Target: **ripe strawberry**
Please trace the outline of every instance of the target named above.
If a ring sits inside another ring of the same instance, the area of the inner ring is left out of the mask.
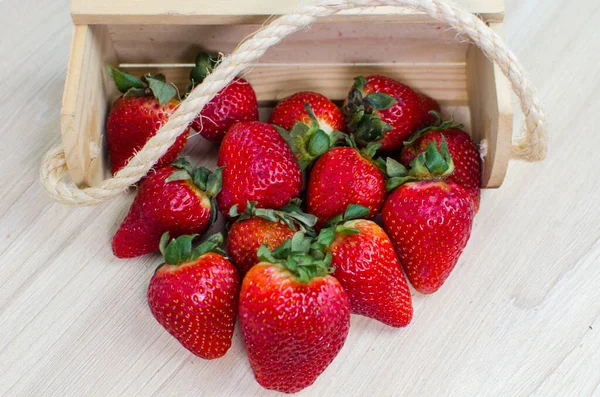
[[[387,199],[382,210],[382,219],[384,228],[392,240],[401,263],[404,268],[411,283],[421,293],[432,293],[438,290],[447,278],[457,262],[469,239],[474,215],[474,205],[468,191],[453,182],[443,180],[452,173],[454,167],[445,139],[441,139],[441,155],[434,142],[430,142],[426,151],[412,161],[410,173],[400,164],[388,157],[388,173],[394,177],[388,181],[388,188],[393,189],[400,185]]]
[[[327,246],[332,255],[332,264],[335,268],[334,275],[339,281],[348,293],[351,312],[357,314],[372,318],[394,327],[402,327],[408,325],[411,321],[413,312],[411,295],[404,275],[402,271],[391,241],[382,228],[372,221],[362,219],[346,220],[354,217],[350,216],[352,209],[350,206],[344,217],[345,221],[339,226],[322,230],[319,236],[322,243]],[[369,212],[363,207],[365,211],[362,215]]]
[[[304,169],[311,165],[314,160],[327,151],[336,142],[344,137],[345,126],[343,113],[336,105],[323,95],[313,92],[299,92],[279,102],[271,115],[269,122],[275,126],[291,147],[300,165]]]
[[[340,283],[330,275],[331,254],[323,255],[322,251],[310,252],[311,240],[299,232],[271,253],[265,245],[260,248],[259,256],[262,261],[249,271],[242,282],[239,305],[240,324],[250,363],[257,381],[265,388],[287,393],[293,393],[310,386],[332,361],[341,349],[348,333],[350,322],[348,297]]]
[[[382,151],[389,151],[401,148],[404,141],[408,139],[412,133],[422,127],[435,121],[435,117],[428,113],[432,110],[439,111],[440,108],[436,101],[425,95],[416,92],[411,88],[387,77],[375,75],[365,77],[360,76],[356,77],[354,87],[351,89],[343,109],[349,130],[354,133],[359,143],[363,144],[367,142],[380,142]]]
[[[446,138],[449,152],[453,160],[454,166],[454,172],[448,177],[448,181],[454,182],[468,190],[474,202],[476,213],[479,209],[481,181],[482,177],[482,161],[477,147],[468,134],[462,130],[463,126],[459,124],[454,124],[454,119],[444,122],[439,113],[435,112],[433,113],[438,119],[437,124],[427,127],[414,134],[410,141],[406,142],[398,159],[402,164],[407,165],[418,155],[426,151],[429,142],[436,141],[439,149],[441,146],[442,136]]]
[[[288,97],[279,102],[270,116],[269,123],[277,125],[288,131],[292,129],[296,122],[304,123],[308,128],[312,125],[313,119],[312,114],[316,118],[319,128],[328,134],[336,130],[341,131],[345,130],[344,116],[340,109],[326,97],[318,93],[312,92],[299,92]],[[312,113],[307,110],[307,104]]]
[[[160,237],[166,232],[170,232],[172,236],[177,237],[184,234],[203,234],[214,221],[217,215],[214,196],[221,190],[221,168],[212,173],[204,167],[195,169],[184,159],[179,159],[171,165],[161,168],[150,174],[141,182],[136,196],[125,219],[114,236],[112,243],[113,253],[120,258],[131,258],[159,250]]]
[[[374,218],[381,210],[386,194],[384,174],[371,159],[378,145],[372,144],[360,153],[355,147],[338,147],[331,149],[321,156],[315,163],[309,177],[307,189],[307,212],[320,218],[317,227],[321,227],[335,216],[343,213],[349,204],[357,204],[368,208],[370,212],[366,218]]]
[[[210,102],[205,105],[201,112],[192,123],[192,127],[206,139],[219,142],[223,139],[228,129],[234,124],[241,121],[258,121],[258,107],[256,94],[251,85],[244,79],[238,77],[221,90]],[[204,79],[221,61],[220,56],[213,60],[208,53],[200,53],[196,58],[194,67],[190,73],[191,83],[187,90],[191,91],[196,85],[201,84]]]
[[[296,202],[291,202],[280,210],[256,208],[256,202],[247,203],[245,211],[239,215],[237,205],[232,206],[229,216],[233,219],[237,218],[230,228],[228,234],[227,249],[228,255],[243,277],[252,266],[259,262],[257,252],[261,245],[265,244],[269,249],[275,249],[287,239],[292,237],[297,230],[307,231],[312,230],[317,220],[314,216],[303,213]]]
[[[224,215],[228,215],[232,205],[245,206],[248,201],[257,201],[256,207],[277,209],[283,206],[299,194],[302,184],[302,174],[299,166],[290,148],[274,127],[266,123],[254,121],[237,123],[230,128],[225,137],[220,148],[218,158],[218,165],[223,168],[223,187],[217,198],[219,208]]]
[[[109,66],[107,69],[110,76],[115,82],[118,89],[123,95],[116,100],[110,110],[106,125],[106,132],[111,164],[111,168],[113,175],[124,167],[128,162],[162,126],[179,105],[179,101],[175,98],[177,94],[175,87],[166,83],[163,75],[147,75],[139,79],[131,74],[114,69]],[[175,161],[186,145],[189,128],[179,136],[169,150],[156,163],[155,168],[159,168]]]
[[[206,359],[214,359],[222,356],[230,349],[237,311],[237,302],[240,282],[236,269],[222,254],[218,247],[223,243],[223,237],[220,233],[212,236],[206,241],[192,250],[192,241],[195,235],[185,235],[173,240],[167,245],[170,236],[166,232],[161,241],[161,250],[166,262],[157,269],[150,282],[148,289],[148,304],[156,320],[187,349],[197,356]]]

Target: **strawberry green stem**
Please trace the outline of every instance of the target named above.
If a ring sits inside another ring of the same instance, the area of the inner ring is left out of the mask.
[[[386,171],[388,179],[386,183],[387,190],[391,191],[406,183],[422,180],[444,180],[454,172],[454,164],[451,156],[448,150],[447,141],[442,134],[442,140],[439,151],[435,141],[429,142],[426,151],[417,156],[409,165],[410,170],[391,158],[388,158],[386,164]]]
[[[314,227],[318,220],[314,215],[305,213],[300,209],[301,201],[298,199],[293,199],[285,206],[278,210],[257,208],[257,202],[247,202],[245,211],[240,215],[237,204],[230,209],[229,216],[241,220],[249,219],[253,217],[258,217],[273,222],[281,222],[294,231],[302,231],[310,235],[315,235]]]
[[[292,238],[286,240],[272,252],[267,245],[262,245],[257,252],[258,257],[261,261],[279,265],[293,275],[299,282],[307,284],[315,277],[322,277],[332,273],[334,269],[331,265],[332,257],[330,252],[325,252],[317,240],[300,231],[294,234]]]
[[[170,236],[166,231],[161,237],[159,248],[165,259],[165,264],[176,265],[192,261],[209,252],[215,252],[225,256],[225,252],[220,249],[224,239],[221,233],[214,234],[206,239],[204,242],[193,248],[192,243],[194,239],[198,236],[197,234],[189,235],[183,235],[177,238],[170,240]]]

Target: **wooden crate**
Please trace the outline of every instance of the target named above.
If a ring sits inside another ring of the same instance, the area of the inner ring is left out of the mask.
[[[349,10],[340,15],[320,20],[309,29],[300,31],[270,50],[244,74],[256,90],[263,115],[279,100],[299,90],[316,90],[341,104],[357,74],[384,74],[407,84],[439,101],[446,116],[453,114],[463,124],[477,142],[486,141],[487,153],[485,157],[483,187],[500,187],[507,169],[512,135],[512,110],[509,84],[498,68],[491,63],[477,47],[462,40],[451,30],[423,14],[384,7],[360,12]],[[72,14],[75,25],[61,117],[62,139],[71,178],[79,185],[95,186],[107,176],[106,149],[103,135],[108,108],[119,94],[105,72],[105,64],[111,64],[138,74],[160,71],[183,90],[195,55],[200,50],[228,53],[234,50],[239,42],[260,27],[270,16],[292,11],[304,2],[299,0],[285,2],[228,0],[219,2],[194,0],[99,2],[88,0],[72,0]],[[479,14],[498,34],[502,31],[503,0],[464,0],[459,2],[472,12]]]

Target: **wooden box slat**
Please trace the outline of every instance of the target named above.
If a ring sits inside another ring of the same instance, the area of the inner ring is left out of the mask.
[[[304,4],[316,3],[318,0],[290,0],[284,1],[262,0],[216,0],[130,0],[126,1],[112,0],[97,1],[93,0],[72,0],[71,10],[73,19],[76,24],[189,24],[235,24],[262,23],[273,15],[279,15],[292,12]],[[360,20],[365,21],[384,19],[390,21],[420,22],[424,20],[423,14],[402,8],[392,7],[379,7],[366,10],[346,10],[338,18],[344,22]],[[470,12],[482,15],[486,19],[490,19],[498,22],[502,21],[504,9],[504,0],[454,0],[457,4],[461,5]],[[326,18],[317,22],[327,22]]]

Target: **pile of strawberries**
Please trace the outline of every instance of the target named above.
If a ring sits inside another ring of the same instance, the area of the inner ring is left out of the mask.
[[[189,128],[138,185],[137,196],[113,240],[113,251],[118,258],[131,258],[160,250],[165,260],[149,281],[148,304],[158,322],[194,354],[206,359],[220,358],[229,350],[237,316],[255,379],[265,388],[291,393],[310,386],[341,350],[350,327],[350,313],[367,316],[393,327],[407,326],[413,317],[412,298],[405,276],[420,293],[434,293],[444,284],[467,243],[479,204],[482,163],[476,146],[461,126],[441,119],[439,106],[434,100],[384,75],[356,77],[342,109],[317,92],[299,92],[278,103],[267,123],[259,121],[256,94],[249,83],[240,77],[223,89],[202,111],[191,127],[207,139],[220,142],[217,170],[195,167],[179,156],[187,139]],[[123,95],[113,104],[106,126],[113,173],[118,171],[164,123],[178,105],[176,90],[162,75],[138,77],[110,68],[110,73]],[[191,74],[190,90],[202,81],[220,61],[200,53]],[[201,238],[220,213],[228,220],[226,252],[221,247],[225,239],[221,233]]]

